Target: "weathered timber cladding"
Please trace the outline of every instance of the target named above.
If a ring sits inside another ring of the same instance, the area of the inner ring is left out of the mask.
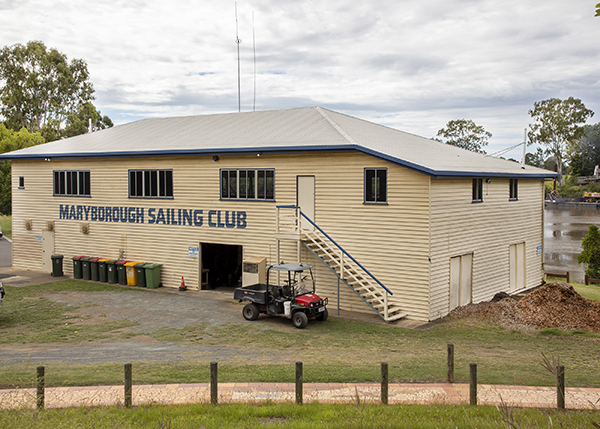
[[[518,184],[519,201],[509,201],[509,179],[493,178],[489,183],[483,182],[483,203],[472,203],[472,183],[471,179],[440,180],[432,179],[431,194],[431,306],[429,318],[436,319],[448,313],[449,303],[449,280],[450,258],[469,253],[473,253],[472,277],[473,281],[472,302],[478,302],[492,298],[494,294],[500,291],[509,291],[509,248],[511,244],[526,242],[526,286],[531,287],[541,284],[543,277],[543,257],[537,253],[537,247],[543,245],[543,181],[519,179]]]
[[[188,258],[188,248],[202,242],[242,245],[246,256],[263,256],[275,264],[276,242],[274,238],[276,205],[296,205],[296,175],[315,175],[315,222],[395,293],[389,300],[403,306],[412,318],[428,318],[428,297],[429,177],[367,155],[355,153],[331,153],[326,154],[221,156],[217,163],[210,157],[126,158],[36,161],[13,161],[13,208],[15,251],[13,255],[14,267],[41,270],[41,242],[36,240],[48,221],[55,221],[55,235],[54,252],[65,255],[65,273],[72,274],[71,256],[79,255],[118,258],[122,250],[124,259],[163,263],[162,282],[169,287],[177,287],[183,274],[189,287],[198,287],[199,261]],[[252,201],[226,201],[219,198],[219,168],[275,168],[275,188],[276,202]],[[174,199],[146,199],[128,198],[128,169],[157,169],[173,169]],[[59,219],[59,206],[74,205],[145,208],[145,223],[104,222],[67,219]],[[53,197],[52,192],[52,170],[91,170],[91,197]],[[363,173],[365,167],[388,168],[388,205],[363,205]],[[148,208],[181,209],[203,209],[203,226],[148,224]],[[337,300],[337,278],[304,248],[302,257],[315,266],[319,291],[333,302]],[[208,210],[246,212],[247,228],[212,228],[207,225]],[[340,300],[343,309],[370,312],[369,308],[342,283]],[[296,242],[281,242],[282,258],[294,261],[297,257]],[[26,176],[26,189],[18,189],[18,176]],[[90,234],[81,234],[81,223],[90,223]],[[24,219],[32,219],[33,229],[29,231],[24,228]],[[35,210],[30,204],[36,200]]]

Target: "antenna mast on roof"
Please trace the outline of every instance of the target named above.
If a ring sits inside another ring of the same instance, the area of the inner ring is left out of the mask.
[[[236,39],[235,41],[237,45],[238,68],[238,111],[241,112],[241,94],[240,73],[240,50],[239,45],[240,45],[242,41],[238,36],[238,28],[237,7],[237,2],[235,2],[235,6],[236,28]]]
[[[254,16],[254,12],[252,12],[252,16],[253,36],[253,43],[254,63],[254,94],[253,111],[257,110],[256,109],[256,58],[255,37]]]

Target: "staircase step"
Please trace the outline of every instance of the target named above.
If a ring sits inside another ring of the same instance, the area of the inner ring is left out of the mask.
[[[399,313],[398,313],[391,315],[388,314],[388,319],[385,321],[387,322],[391,322],[405,318],[409,314],[401,312]]]

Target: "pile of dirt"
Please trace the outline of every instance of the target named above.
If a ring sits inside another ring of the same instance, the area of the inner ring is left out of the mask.
[[[507,297],[499,300],[469,305],[454,310],[449,316],[453,318],[469,317],[504,326],[510,329],[530,329],[555,328],[566,331],[580,330],[600,333],[600,302],[584,298],[575,291],[571,285],[561,282],[554,282],[545,285],[526,295],[519,300],[512,297]]]

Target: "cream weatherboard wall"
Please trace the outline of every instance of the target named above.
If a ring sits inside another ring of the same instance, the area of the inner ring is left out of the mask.
[[[268,257],[268,263],[276,263],[275,227],[276,205],[296,205],[296,179],[298,175],[315,176],[315,222],[394,293],[390,300],[401,305],[410,318],[424,320],[429,319],[429,177],[379,159],[355,152],[340,153],[306,153],[298,154],[221,156],[216,162],[209,156],[145,157],[35,161],[13,160],[13,267],[21,269],[42,270],[42,236],[48,221],[54,221],[53,253],[65,255],[64,268],[68,275],[72,274],[71,256],[84,255],[163,263],[162,283],[168,287],[177,287],[183,275],[189,288],[198,286],[200,261],[188,257],[188,247],[206,243],[242,245],[244,256]],[[275,202],[219,200],[219,172],[220,168],[275,168]],[[128,198],[128,169],[173,169],[174,199],[150,199]],[[133,207],[144,210],[144,222],[105,222],[86,220],[60,219],[59,212],[60,206]],[[91,197],[53,197],[52,174],[53,170],[89,170],[91,174]],[[363,204],[364,167],[388,168],[388,201],[385,205]],[[149,208],[202,210],[203,226],[149,224]],[[302,246],[302,258],[315,266],[319,293],[329,297],[334,312],[337,299],[337,278]],[[222,216],[246,212],[246,228],[212,227],[208,225],[208,211],[220,211]],[[370,312],[369,308],[342,283],[340,297],[341,309]],[[289,261],[297,259],[297,244],[292,242],[282,242],[282,258]],[[89,224],[89,234],[81,233],[81,224]],[[24,189],[18,188],[19,176],[25,177]],[[25,220],[31,221],[31,230],[25,228]]]
[[[499,291],[510,292],[510,245],[525,243],[525,287],[535,287],[543,282],[543,254],[537,246],[543,246],[543,180],[518,179],[518,200],[509,201],[509,179],[492,178],[489,183],[483,182],[483,202],[472,203],[472,179],[431,179],[431,305],[429,319],[436,319],[447,314],[449,309],[450,272],[451,258],[472,253],[472,303],[489,299]]]

